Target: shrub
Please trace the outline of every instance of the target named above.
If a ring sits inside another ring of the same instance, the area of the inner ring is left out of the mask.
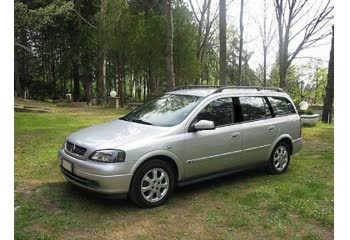
[[[313,115],[314,113],[312,109],[310,107],[306,112],[305,110],[305,114],[308,115]]]

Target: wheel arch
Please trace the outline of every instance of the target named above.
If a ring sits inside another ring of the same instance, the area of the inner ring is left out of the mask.
[[[177,156],[177,155],[171,152],[167,151],[159,150],[161,151],[153,151],[148,153],[143,156],[138,160],[137,161],[131,170],[132,175],[142,164],[143,164],[153,159],[158,159],[168,163],[174,170],[175,177],[176,181],[178,181],[182,179],[184,174],[183,169],[183,167],[180,160]]]
[[[269,157],[270,157],[274,148],[275,148],[278,143],[282,142],[286,142],[288,144],[290,152],[290,155],[292,155],[293,151],[293,147],[292,140],[293,140],[291,136],[287,134],[282,134],[284,135],[279,136],[273,143],[271,146],[269,153]]]

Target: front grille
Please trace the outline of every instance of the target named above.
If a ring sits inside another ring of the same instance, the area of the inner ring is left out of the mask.
[[[71,153],[76,154],[80,156],[83,156],[85,153],[87,149],[74,144],[67,141],[66,144],[66,150]]]

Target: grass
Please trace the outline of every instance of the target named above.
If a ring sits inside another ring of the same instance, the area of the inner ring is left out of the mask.
[[[259,169],[201,183],[178,189],[166,205],[153,209],[139,209],[127,200],[107,200],[97,198],[68,184],[60,174],[57,161],[57,151],[68,134],[81,128],[115,119],[125,113],[109,109],[90,107],[74,109],[56,107],[52,104],[42,104],[33,102],[28,104],[52,108],[54,113],[15,113],[15,239],[169,239],[333,239],[333,197],[334,193],[333,150],[333,126],[319,124],[315,127],[303,128],[304,149],[292,158],[289,170],[285,174],[272,176]]]

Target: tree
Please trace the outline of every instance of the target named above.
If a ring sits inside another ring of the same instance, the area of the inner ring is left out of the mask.
[[[205,58],[208,57],[208,46],[216,29],[213,29],[213,25],[215,21],[219,15],[218,8],[217,8],[212,17],[211,14],[211,6],[212,0],[205,0],[201,6],[198,1],[196,1],[199,12],[197,15],[196,10],[191,0],[190,1],[190,5],[195,19],[198,26],[197,30],[196,51],[196,57],[197,63],[194,64],[199,65],[199,70],[197,76],[195,76],[195,84],[200,84],[202,80],[203,72],[204,74],[203,70],[206,64],[205,62]],[[202,72],[202,74],[199,73]]]
[[[331,33],[328,32],[322,33],[322,31],[333,18],[330,17],[334,7],[331,5],[330,0],[323,1],[316,7],[316,11],[312,18],[305,24],[298,28],[298,23],[302,19],[306,19],[308,12],[314,7],[314,3],[308,8],[309,0],[274,0],[276,18],[278,27],[279,45],[278,55],[279,67],[279,75],[280,79],[279,86],[282,88],[287,89],[287,77],[288,69],[291,65],[293,61],[298,55],[302,51],[310,47],[314,47],[316,43],[323,39]],[[295,48],[291,51],[290,47],[290,41],[294,41]]]
[[[178,0],[174,2],[175,5],[173,10],[174,26],[174,65],[175,77],[176,85],[186,85],[188,84],[199,76],[199,69],[198,60],[196,56],[196,48],[197,34],[196,27],[193,23],[193,15],[191,11],[187,7],[185,3],[181,0]]]
[[[117,90],[121,108],[129,101],[144,101],[165,91],[175,85],[207,84],[212,85],[227,84],[219,82],[220,72],[220,56],[219,3],[214,10],[212,0],[192,1],[189,7],[184,0],[171,0],[171,5],[165,5],[164,1],[154,0],[145,1],[139,0],[41,0],[31,1],[15,0],[15,94],[36,100],[63,100],[67,92],[73,93],[74,101],[88,101],[96,97],[98,103],[104,103],[107,92]],[[232,84],[237,84],[238,35],[232,28],[232,34],[226,33],[225,45],[229,37],[228,55],[222,66],[227,62],[225,77],[229,76]],[[243,78],[253,85],[256,78],[248,63],[251,52],[243,51]],[[169,83],[169,50],[170,44],[166,44],[173,38],[173,69],[174,79]],[[173,37],[171,37],[168,26],[167,9],[171,10]]]
[[[333,108],[334,96],[334,26],[332,26],[332,37],[330,55],[329,63],[328,68],[327,83],[326,92],[326,96],[324,100],[324,104],[322,117],[322,121],[327,123],[332,121]]]
[[[106,99],[106,61],[105,57],[106,53],[105,38],[105,22],[107,7],[107,0],[101,0],[101,4],[100,8],[101,8],[99,17],[99,21],[98,32],[99,36],[98,41],[99,41],[97,55],[97,91],[98,95],[97,95],[99,103],[100,102],[104,102]]]
[[[220,8],[219,15],[220,15],[219,20],[219,36],[220,42],[219,69],[220,67],[219,76],[219,80],[221,85],[227,85],[226,74],[226,0],[220,0],[219,4]]]
[[[262,63],[263,77],[263,86],[267,87],[267,57],[268,55],[271,51],[271,45],[275,36],[275,32],[273,26],[273,21],[272,17],[269,25],[267,25],[268,17],[268,9],[266,0],[264,0],[263,19],[263,21],[261,25],[260,23],[259,29],[260,37],[262,41],[263,65]]]
[[[81,44],[80,37],[81,32],[82,22],[81,18],[77,18],[77,22],[74,26],[74,32],[75,30],[74,39],[75,37],[74,41],[76,52],[75,57],[72,68],[73,76],[74,87],[73,94],[73,100],[76,101],[80,101],[80,52],[80,48]],[[77,13],[77,14],[81,15],[81,1],[79,0],[74,0],[74,8]]]
[[[240,7],[240,34],[239,51],[239,58],[238,75],[238,85],[241,85],[242,83],[242,70],[243,46],[243,33],[244,29],[243,22],[244,4],[244,0],[241,0]]]
[[[172,5],[172,0],[164,0],[165,2],[165,9],[167,21],[167,42],[166,57],[167,77],[167,89],[169,90],[174,88],[175,86],[174,64],[173,55],[173,41],[174,35],[173,30],[173,26]]]

